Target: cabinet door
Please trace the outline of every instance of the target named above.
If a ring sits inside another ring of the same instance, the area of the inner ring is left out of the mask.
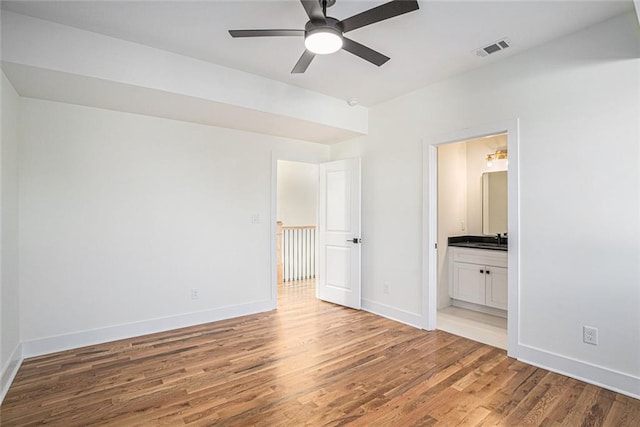
[[[508,291],[507,268],[486,266],[486,305],[489,306],[502,309],[507,310],[508,306]]]
[[[453,293],[452,297],[459,300],[480,304],[485,304],[485,281],[484,266],[480,265],[460,262],[453,262]]]

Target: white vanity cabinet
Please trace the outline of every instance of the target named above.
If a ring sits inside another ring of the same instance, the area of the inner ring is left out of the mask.
[[[451,268],[450,281],[450,296],[455,300],[471,303],[480,306],[485,306],[503,310],[507,310],[507,292],[508,288],[507,273],[507,251],[501,251],[455,247],[449,247]]]

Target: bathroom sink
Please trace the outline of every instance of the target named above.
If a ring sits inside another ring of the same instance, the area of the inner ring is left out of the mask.
[[[455,243],[448,245],[451,246],[463,247],[481,249],[499,250],[508,251],[508,245],[504,244],[498,244],[470,242],[463,242],[459,243]]]
[[[470,248],[475,249],[482,249],[506,251],[508,250],[508,243],[503,240],[507,240],[505,238],[498,244],[498,240],[492,237],[480,236],[459,236],[457,237],[450,237],[448,244],[449,246]]]

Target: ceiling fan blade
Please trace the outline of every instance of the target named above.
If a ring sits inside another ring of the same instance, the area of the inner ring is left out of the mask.
[[[304,36],[305,32],[304,30],[282,29],[255,29],[253,30],[229,30],[230,35],[235,38],[238,37],[275,37],[298,36]]]
[[[292,74],[297,73],[304,73],[308,67],[315,56],[315,54],[307,50],[306,49],[294,67],[291,72]]]
[[[342,49],[343,49],[375,65],[380,66],[387,62],[390,58],[382,54],[363,45],[345,37],[343,37],[343,44]]]
[[[415,0],[394,0],[392,1],[368,10],[341,21],[344,33],[378,22],[419,9],[418,2]]]
[[[314,22],[325,22],[325,17],[321,6],[319,0],[300,0],[310,20]]]

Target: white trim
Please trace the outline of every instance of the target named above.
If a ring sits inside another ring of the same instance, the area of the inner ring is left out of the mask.
[[[520,300],[519,296],[520,282],[520,203],[519,156],[519,122],[516,118],[507,128],[507,143],[510,160],[509,168],[507,172],[508,180],[508,235],[509,241],[508,252],[508,356],[516,358],[519,352]]]
[[[411,326],[422,329],[423,319],[421,314],[398,309],[394,307],[363,298],[362,300],[362,310],[366,311],[379,316]]]
[[[18,344],[12,353],[0,372],[0,404],[2,403],[22,363],[24,359],[23,357],[22,344]]]
[[[423,247],[423,254],[429,254],[429,262],[423,261],[423,282],[424,308],[421,324],[428,330],[436,329],[437,296],[437,281],[435,276],[436,264],[434,260],[436,256],[437,230],[437,146],[450,143],[469,140],[507,132],[507,149],[509,153],[508,188],[508,213],[509,223],[508,234],[509,238],[508,265],[509,298],[508,305],[508,356],[517,358],[519,341],[519,256],[520,252],[519,239],[519,214],[520,208],[518,166],[519,122],[517,118],[511,120],[473,127],[427,137],[423,139],[423,231]]]
[[[270,299],[273,305],[277,308],[278,289],[277,268],[277,188],[278,166],[278,161],[282,155],[281,153],[272,152],[271,167],[270,214],[270,252],[271,284]]]
[[[426,253],[428,256],[428,262],[423,261],[423,279],[424,299],[422,305],[422,327],[427,330],[435,330],[437,325],[436,318],[437,311],[431,308],[432,306],[437,308],[437,286],[429,286],[429,283],[437,283],[437,172],[437,147],[433,144],[427,144],[423,139],[423,228],[423,259]],[[427,221],[427,216],[432,219]]]
[[[275,308],[270,300],[265,300],[244,304],[224,307],[174,316],[84,331],[69,334],[26,341],[22,343],[22,355],[26,358],[72,349],[155,333],[228,319],[272,310]]]
[[[568,357],[546,351],[526,345],[520,344],[518,351],[519,355],[518,360],[529,364],[610,390],[619,393],[632,397],[636,399],[640,399],[640,377],[635,376],[606,368]]]

